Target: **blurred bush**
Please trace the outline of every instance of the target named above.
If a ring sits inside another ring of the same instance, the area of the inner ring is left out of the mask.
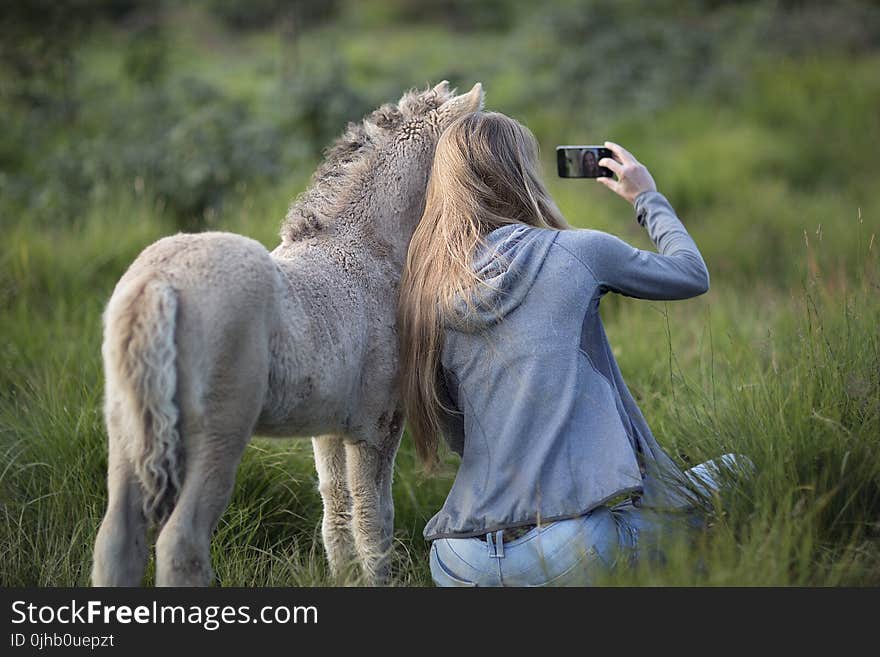
[[[494,31],[508,30],[518,23],[522,10],[532,4],[522,0],[385,0],[384,2],[364,3],[351,3],[360,6],[349,7],[357,12],[358,18],[372,25],[394,23],[440,25],[459,32]]]
[[[636,115],[644,117],[661,108],[696,96],[723,101],[737,98],[750,80],[754,64],[772,57],[830,56],[875,50],[880,44],[880,4],[863,0],[845,0],[833,3],[805,0],[774,2],[763,0],[657,0],[647,3],[636,0],[559,0],[536,10],[518,24],[515,39],[521,46],[516,59],[521,63],[532,94],[551,98],[571,114],[590,117]]]
[[[101,122],[90,138],[73,140],[58,148],[46,162],[44,173],[49,185],[42,190],[38,205],[45,208],[65,208],[65,199],[94,200],[107,195],[115,185],[134,189],[136,193],[149,193],[161,199],[183,229],[194,230],[207,227],[211,217],[220,207],[227,192],[256,180],[274,180],[279,173],[282,136],[277,127],[260,121],[243,103],[229,99],[216,88],[198,79],[186,79],[178,83],[154,89],[147,88],[130,99],[118,99],[111,112],[102,112],[99,104],[92,105],[97,113],[90,118],[92,123]],[[75,205],[68,210],[76,212],[80,209]]]
[[[170,45],[156,15],[151,15],[145,20],[132,27],[129,42],[124,49],[123,58],[123,71],[127,78],[139,84],[156,84],[164,79],[168,70],[168,53]]]
[[[203,0],[202,4],[207,11],[217,16],[230,28],[240,30],[249,30],[270,28],[284,21],[294,22],[297,29],[304,29],[332,18],[337,14],[339,4],[338,0],[249,0],[245,3],[238,0]]]
[[[45,3],[21,3],[4,24],[0,73],[0,106],[7,122],[0,138],[0,191],[5,211],[30,211],[44,225],[75,220],[88,206],[124,189],[156,198],[185,231],[209,228],[226,198],[256,184],[275,182],[282,172],[301,165],[308,167],[348,121],[361,117],[373,104],[349,84],[347,62],[335,55],[313,62],[298,62],[293,72],[284,69],[274,89],[260,98],[260,108],[204,77],[176,72],[170,62],[173,45],[167,33],[168,17],[161,2],[100,1],[73,20],[79,2]],[[219,0],[205,2],[211,11],[234,28],[254,29],[277,16],[295,15],[306,23],[328,17],[334,3],[296,2],[258,2],[247,8]],[[91,32],[99,34],[107,25],[126,34],[117,57],[121,78],[103,79],[79,75],[82,64],[76,52]],[[282,27],[281,36],[295,48],[299,33]],[[62,26],[70,19],[71,31],[65,35]]]
[[[374,107],[374,103],[352,86],[345,61],[332,55],[325,60],[309,63],[308,70],[292,77],[282,89],[277,102],[278,121],[285,134],[290,135],[292,143],[300,140],[301,144],[290,144],[297,149],[291,160],[315,159],[325,146],[340,134],[348,121],[357,120]]]
[[[880,46],[880,4],[853,0],[829,4],[812,1],[624,0],[558,0],[538,5],[519,0],[393,0],[377,3],[258,0],[246,4],[223,0],[203,0],[187,10],[168,2],[141,0],[35,0],[4,5],[0,29],[0,107],[5,119],[0,138],[0,212],[30,211],[44,224],[75,219],[89,204],[123,190],[156,198],[183,229],[209,228],[225,200],[257,185],[276,182],[290,170],[310,170],[320,152],[346,124],[406,88],[448,77],[454,84],[477,79],[487,84],[491,104],[526,120],[542,142],[611,129],[652,149],[682,148],[681,157],[665,158],[667,179],[683,210],[717,203],[726,187],[745,184],[757,166],[796,189],[839,184],[867,186],[868,172],[855,182],[844,167],[826,167],[829,152],[846,152],[852,170],[875,172],[870,145],[878,141],[877,80],[870,63],[847,70],[847,58]],[[739,118],[725,123],[723,108],[736,106]],[[228,73],[223,66],[240,58],[246,64]],[[381,26],[386,32],[363,30],[363,25]],[[89,60],[88,46],[104,54]],[[697,161],[702,175],[692,176]]]
[[[74,86],[76,73],[75,50],[98,23],[123,21],[139,11],[153,12],[157,3],[146,0],[26,0],[18,2],[3,2],[0,12],[0,98],[5,102],[19,103],[31,110],[43,109],[70,117],[75,111]]]

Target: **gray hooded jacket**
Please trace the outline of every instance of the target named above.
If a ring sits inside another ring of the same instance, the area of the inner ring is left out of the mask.
[[[678,509],[688,504],[681,471],[658,445],[625,383],[614,359],[598,311],[601,296],[610,291],[632,297],[660,300],[688,299],[708,291],[708,271],[696,246],[665,197],[657,192],[644,192],[636,200],[637,220],[645,227],[660,253],[640,250],[607,233],[588,229],[554,230],[515,224],[501,227],[487,235],[487,247],[474,255],[473,268],[493,290],[475,295],[476,312],[468,312],[463,301],[445,327],[440,387],[452,412],[443,415],[445,440],[463,458],[451,490],[441,510],[427,523],[424,538],[479,536],[495,530],[579,516],[621,495],[638,494],[644,505]]]

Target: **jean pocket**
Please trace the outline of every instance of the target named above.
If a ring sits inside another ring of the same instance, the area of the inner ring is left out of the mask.
[[[429,562],[432,578],[436,586],[441,587],[476,587],[477,583],[463,579],[452,573],[446,565],[441,561],[435,544],[431,544],[430,557]]]
[[[606,570],[607,566],[595,548],[591,546],[587,550],[582,550],[580,555],[572,565],[559,574],[537,585],[542,587],[589,586],[593,583],[595,572],[599,570]]]

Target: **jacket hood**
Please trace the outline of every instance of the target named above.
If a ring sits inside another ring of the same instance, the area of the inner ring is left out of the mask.
[[[460,297],[453,301],[453,316],[447,319],[447,326],[459,331],[474,332],[482,330],[498,322],[518,307],[531,288],[552,245],[554,229],[543,229],[519,223],[502,226],[486,235],[486,246],[479,246],[472,259],[472,270],[490,287],[480,286],[480,290],[471,292],[474,308],[470,310],[465,300]]]

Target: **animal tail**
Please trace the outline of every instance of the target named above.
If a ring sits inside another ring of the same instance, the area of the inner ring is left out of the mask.
[[[144,496],[143,509],[148,522],[163,525],[175,506],[181,485],[183,457],[179,428],[180,412],[175,398],[178,380],[175,337],[178,300],[176,290],[166,281],[153,275],[132,282],[112,297],[104,314],[104,341],[102,349],[104,359],[107,414],[115,413],[123,435],[109,438],[123,440],[123,447],[142,486]]]

